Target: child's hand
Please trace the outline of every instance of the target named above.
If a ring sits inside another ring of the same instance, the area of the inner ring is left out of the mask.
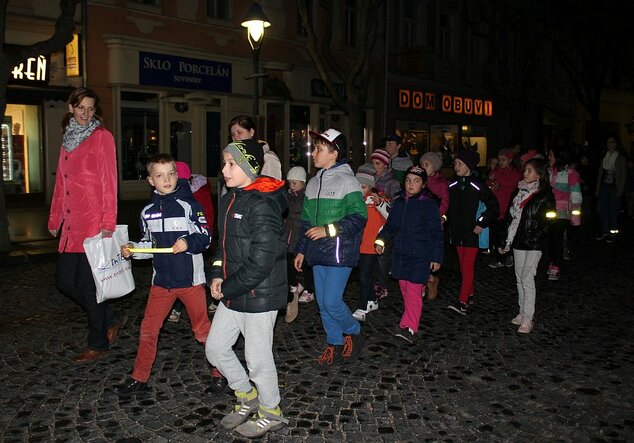
[[[121,253],[124,258],[128,258],[133,255],[132,254],[129,250],[129,248],[133,247],[133,245],[132,243],[128,243],[121,246]]]
[[[298,253],[294,260],[294,265],[295,269],[299,272],[302,272],[302,268],[304,260],[304,254]]]
[[[187,241],[183,238],[181,238],[176,241],[172,247],[173,249],[173,253],[175,254],[184,252],[188,250],[188,246]]]
[[[214,278],[212,280],[210,288],[212,297],[216,300],[219,300],[224,297],[221,291],[221,285],[224,279],[220,278]]]
[[[433,272],[438,271],[436,270],[440,269],[441,265],[440,263],[432,262],[431,262],[430,266],[430,270]]]
[[[317,226],[311,228],[306,231],[305,236],[314,241],[322,238],[326,238],[327,236],[325,227],[321,226]]]
[[[473,231],[475,234],[479,234],[485,229],[480,226],[476,225]]]
[[[498,248],[498,250],[499,254],[503,255],[509,252],[510,249],[505,247],[506,248]]]
[[[375,251],[378,255],[382,255],[384,251],[384,247],[380,245],[376,244],[375,245]]]
[[[375,205],[380,205],[382,200],[380,196],[376,193],[372,193],[369,195]]]

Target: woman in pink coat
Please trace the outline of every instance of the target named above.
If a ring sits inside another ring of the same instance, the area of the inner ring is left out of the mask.
[[[96,288],[83,246],[84,239],[100,234],[110,237],[116,228],[117,208],[117,177],[116,150],[112,134],[103,127],[101,118],[96,114],[99,96],[89,88],[78,88],[72,92],[68,100],[68,113],[62,121],[63,134],[55,186],[48,223],[48,229],[54,237],[60,236],[56,284],[59,290],[74,301],[86,312],[88,319],[88,331],[87,348],[72,360],[78,364],[93,361],[105,355],[116,338],[120,329],[126,322],[127,318],[118,319],[106,302],[98,304],[96,300]]]

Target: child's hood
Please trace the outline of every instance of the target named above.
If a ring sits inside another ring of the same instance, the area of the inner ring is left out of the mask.
[[[260,176],[252,183],[244,188],[243,191],[248,192],[258,192],[268,199],[272,200],[272,203],[279,207],[281,213],[287,209],[287,200],[285,194],[285,181],[265,176]]]

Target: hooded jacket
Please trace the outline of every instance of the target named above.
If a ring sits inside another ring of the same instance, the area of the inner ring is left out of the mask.
[[[473,232],[476,226],[487,228],[498,219],[499,207],[497,199],[491,190],[473,174],[469,176],[460,176],[449,184],[449,202],[448,215],[451,243],[457,246],[479,248],[479,236]],[[486,210],[476,219],[480,202],[485,205]]]
[[[177,240],[182,238],[187,242],[188,248],[186,252],[177,254],[162,253],[158,254],[146,254],[134,253],[133,258],[138,259],[153,258],[154,271],[152,280],[152,284],[165,288],[184,288],[204,284],[206,280],[202,253],[210,246],[211,236],[202,205],[195,200],[187,180],[179,179],[173,193],[162,195],[155,191],[152,196],[152,202],[142,209],[140,219],[140,226],[143,237],[141,241],[132,245],[142,248],[163,248],[172,247]]]
[[[339,162],[327,169],[322,169],[309,182],[306,188],[302,218],[302,228],[295,252],[304,254],[309,265],[313,266],[317,265],[343,267],[355,267],[359,259],[360,244],[367,217],[367,211],[360,187],[350,166],[343,162]],[[326,228],[327,237],[312,241],[305,236],[306,230],[316,226],[322,226]]]
[[[224,279],[220,288],[224,296],[219,300],[229,309],[240,312],[255,313],[266,312],[280,309],[286,306],[288,289],[286,259],[286,240],[282,215],[287,206],[283,181],[261,176],[248,186],[241,188],[231,188],[221,199],[218,217],[219,242],[213,256],[211,277]]]
[[[424,190],[418,194],[408,198],[403,191],[395,200],[386,224],[378,235],[377,241],[384,243],[392,238],[392,264],[391,273],[394,278],[420,284],[427,284],[431,262],[442,263],[443,259],[443,240],[441,220],[437,201]]]

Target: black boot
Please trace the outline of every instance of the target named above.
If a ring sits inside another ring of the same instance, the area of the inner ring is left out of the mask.
[[[147,392],[147,383],[143,383],[131,378],[123,384],[113,387],[112,389],[119,397],[124,398],[129,398],[130,396]]]

